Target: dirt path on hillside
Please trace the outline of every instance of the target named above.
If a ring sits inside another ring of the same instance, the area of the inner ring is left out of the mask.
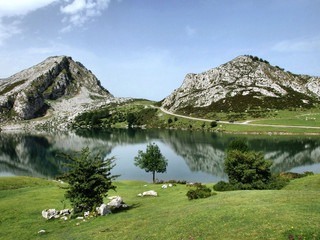
[[[283,125],[279,125],[261,124],[257,124],[249,123],[255,120],[249,120],[242,123],[233,122],[233,123],[225,121],[219,121],[219,123],[230,124],[240,125],[253,126],[268,127],[287,128],[295,128],[312,129],[320,129],[320,127],[302,126]],[[194,120],[204,121],[209,122],[216,121],[214,120],[205,119],[192,117],[172,113],[166,110],[162,107],[160,107],[160,110],[165,113],[171,115],[183,118]]]

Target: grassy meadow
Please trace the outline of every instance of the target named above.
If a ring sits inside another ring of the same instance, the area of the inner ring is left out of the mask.
[[[189,187],[178,184],[172,188],[162,189],[161,186],[138,181],[124,181],[114,182],[117,186],[117,192],[110,191],[109,196],[116,195],[121,196],[129,208],[109,215],[89,219],[85,222],[74,219],[64,221],[59,219],[45,220],[41,215],[42,210],[52,208],[59,210],[69,206],[64,200],[64,190],[59,188],[59,183],[48,180],[23,177],[0,177],[0,239],[156,239],[305,239],[320,239],[320,173],[303,178],[294,180],[283,190],[262,190],[219,192],[215,195],[205,199],[188,200],[186,196]],[[158,191],[159,197],[137,197],[137,194],[148,190]],[[38,231],[44,229],[46,233],[38,234]],[[211,189],[214,184],[207,184]]]

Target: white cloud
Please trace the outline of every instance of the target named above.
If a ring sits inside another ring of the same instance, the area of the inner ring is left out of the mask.
[[[4,24],[3,25],[2,20],[0,17],[0,46],[3,45],[4,41],[12,36],[21,32],[21,31],[17,26],[19,22],[17,21],[13,22],[9,24]]]
[[[0,17],[2,17],[7,16],[5,17],[20,16],[25,15],[30,12],[46,6],[54,2],[60,1],[58,0],[1,0],[0,3]]]
[[[97,16],[101,15],[103,10],[107,9],[111,0],[0,0],[0,47],[8,39],[13,36],[23,31],[20,28],[19,23],[16,19],[21,20],[21,18],[30,13],[54,3],[61,4],[60,11],[64,16],[62,22],[66,24],[60,32],[66,32],[71,31],[73,27],[78,26],[76,27],[82,26],[89,20]]]
[[[81,26],[90,19],[97,16],[101,15],[102,11],[108,8],[109,4],[111,0],[73,0],[70,4],[70,2],[66,0],[64,1],[68,4],[67,5],[61,6],[60,9],[61,13],[65,14],[66,17],[63,20],[63,22],[68,22],[68,26],[67,26],[60,31],[64,32],[69,31],[71,30],[73,26]]]
[[[6,0],[1,0],[0,3],[0,45],[3,45],[4,41],[21,32],[19,25],[20,21],[16,19],[40,8],[44,7],[54,2],[59,1],[57,0]],[[12,18],[13,21],[4,23],[3,18]]]
[[[316,38],[311,38],[299,40],[295,39],[293,40],[289,40],[281,41],[275,44],[272,48],[272,50],[280,52],[301,52],[320,51],[320,37],[314,37]]]

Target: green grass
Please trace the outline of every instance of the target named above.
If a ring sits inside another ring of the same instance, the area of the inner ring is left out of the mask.
[[[242,125],[232,124],[219,124],[218,122],[219,129],[224,132],[239,133],[252,133],[267,134],[271,133],[276,134],[280,133],[287,134],[299,134],[297,135],[304,134],[318,134],[320,133],[320,129],[316,129],[296,128],[289,128],[279,127],[259,126]],[[222,127],[219,126],[221,125]]]
[[[64,190],[58,188],[56,183],[51,181],[49,185],[47,180],[26,178],[25,183],[28,187],[15,189],[10,189],[17,184],[19,178],[13,177],[9,180],[4,178],[0,178],[0,186],[7,186],[0,193],[0,239],[289,239],[290,234],[296,239],[320,239],[320,173],[316,175],[294,180],[283,190],[275,191],[244,191],[220,192],[216,195],[205,199],[188,201],[186,195],[189,188],[184,185],[180,185],[166,189],[161,189],[161,185],[155,185],[137,181],[127,181],[115,182],[118,187],[116,193],[112,192],[108,195],[120,195],[130,207],[128,210],[118,212],[107,216],[90,219],[86,222],[81,222],[80,226],[75,226],[80,220],[72,219],[65,222],[59,219],[46,221],[40,214],[43,209],[54,208],[59,209],[63,208],[63,198]],[[151,189],[159,192],[159,197],[137,197],[138,193]],[[36,232],[43,229],[47,232],[41,235]],[[45,183],[41,185],[34,185],[34,181]],[[206,184],[211,188],[214,184]]]
[[[252,122],[254,123],[263,124],[282,125],[304,126],[319,127],[320,127],[320,113],[307,113],[305,114],[301,114],[289,116],[279,117],[281,118],[271,119],[259,120]]]

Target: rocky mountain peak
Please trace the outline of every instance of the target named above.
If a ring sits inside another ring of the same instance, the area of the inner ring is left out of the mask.
[[[235,57],[236,58],[226,63],[202,73],[196,74],[187,74],[180,88],[176,89],[173,93],[163,100],[162,106],[167,109],[174,112],[178,111],[183,112],[198,108],[209,108],[216,111],[244,111],[251,107],[261,106],[271,108],[275,108],[298,107],[302,106],[309,107],[320,100],[320,78],[304,75],[299,75],[286,72],[279,67],[270,65],[269,62],[260,58],[247,55]]]
[[[0,79],[0,110],[1,116],[0,121],[5,121],[13,118],[16,120],[25,120],[34,118],[45,114],[50,107],[50,101],[60,99],[67,97],[71,98],[76,96],[85,94],[89,103],[91,98],[107,98],[112,99],[113,97],[107,90],[102,87],[99,80],[92,74],[90,70],[86,69],[81,63],[73,61],[71,57],[63,56],[48,57],[46,60],[32,67],[22,71],[6,79]]]

